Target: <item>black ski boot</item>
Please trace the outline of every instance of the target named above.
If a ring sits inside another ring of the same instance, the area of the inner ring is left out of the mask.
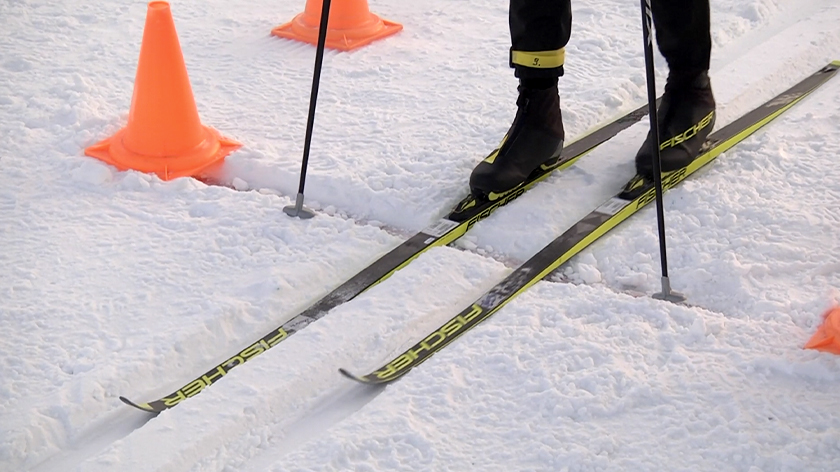
[[[556,79],[547,80],[548,88],[530,88],[520,85],[517,102],[518,110],[513,122],[498,148],[476,166],[470,177],[470,186],[473,196],[493,201],[500,199],[526,181],[535,171],[548,170],[558,162],[563,145],[564,133]]]
[[[661,169],[663,173],[677,170],[685,167],[697,158],[706,139],[713,128],[716,116],[715,111],[715,103],[707,71],[686,78],[674,73],[669,75],[658,111]],[[635,159],[637,175],[653,178],[653,163],[651,152],[652,132],[650,132]]]

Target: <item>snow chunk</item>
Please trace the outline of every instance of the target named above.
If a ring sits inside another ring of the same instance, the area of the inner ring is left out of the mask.
[[[71,172],[71,178],[78,182],[94,185],[101,185],[112,180],[113,176],[113,173],[110,167],[97,160],[89,159],[85,159],[85,161],[77,168]]]

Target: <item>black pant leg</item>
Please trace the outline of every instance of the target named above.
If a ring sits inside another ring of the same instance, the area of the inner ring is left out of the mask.
[[[702,71],[708,71],[710,64],[711,46],[710,23],[710,11],[709,0],[651,0],[651,4],[657,42],[660,51],[668,63],[672,80],[679,80],[683,78],[690,80]]]
[[[572,17],[570,0],[510,0],[509,21],[512,45],[510,55],[510,64],[515,70],[516,76],[520,78],[555,78],[562,75],[565,56],[564,48],[570,39]]]

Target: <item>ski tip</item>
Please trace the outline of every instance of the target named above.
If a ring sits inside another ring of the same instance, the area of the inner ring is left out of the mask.
[[[367,383],[364,379],[358,376],[343,368],[339,368],[339,372],[345,377],[351,380],[353,380],[360,383]]]
[[[372,387],[383,387],[390,382],[386,381],[384,382],[370,376],[359,376],[343,368],[340,368],[339,371],[343,376],[349,379],[364,385]]]
[[[339,371],[343,376],[349,379],[367,386],[376,386],[383,385],[379,382],[371,381],[367,376],[363,377],[356,375],[344,368],[340,368]]]
[[[148,404],[138,404],[130,400],[123,396],[119,396],[119,399],[125,404],[146,412],[150,413],[154,413],[156,414],[160,412],[153,408]]]

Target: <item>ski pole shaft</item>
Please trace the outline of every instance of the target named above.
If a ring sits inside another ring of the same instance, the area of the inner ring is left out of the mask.
[[[305,181],[311,147],[311,143],[314,125],[315,114],[325,47],[331,0],[324,0],[323,3],[319,29],[318,43],[316,49],[316,54],[308,117],[305,138],[300,180],[298,194],[304,194]]]
[[[654,295],[654,297],[674,301],[681,301],[685,298],[671,291],[668,275],[667,253],[664,214],[663,193],[661,173],[660,139],[657,114],[654,57],[652,27],[653,23],[652,10],[650,0],[641,0],[645,63],[651,137],[651,152],[653,163],[653,177],[654,183],[660,253],[662,292]]]

